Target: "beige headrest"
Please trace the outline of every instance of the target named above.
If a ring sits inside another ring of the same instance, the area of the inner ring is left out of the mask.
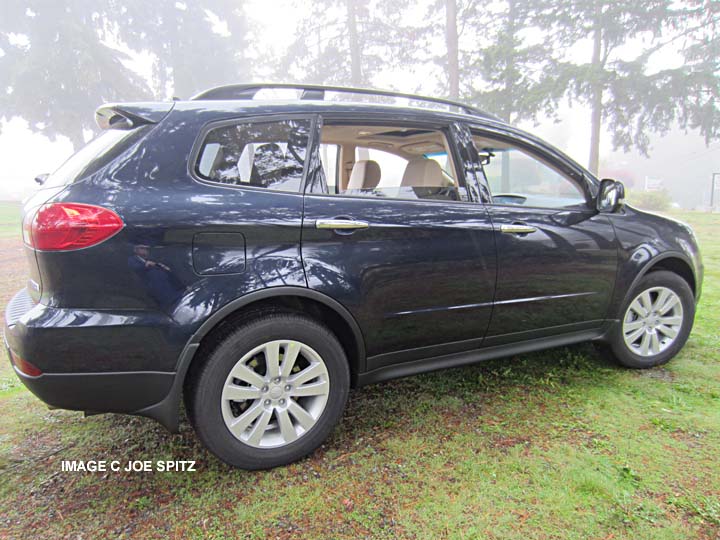
[[[402,186],[421,187],[444,187],[446,183],[443,176],[441,167],[437,161],[431,159],[421,158],[408,161],[401,183]]]
[[[372,189],[376,188],[381,178],[381,172],[379,164],[373,160],[360,160],[355,162],[350,177],[347,188],[349,190],[368,189]]]

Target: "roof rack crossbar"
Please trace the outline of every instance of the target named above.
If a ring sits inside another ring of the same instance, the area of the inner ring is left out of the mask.
[[[468,114],[489,117],[493,117],[490,114],[467,104],[451,100],[392,91],[366,88],[361,88],[305,84],[279,83],[256,83],[252,84],[235,84],[215,87],[202,92],[192,97],[191,100],[251,100],[260,90],[269,89],[288,89],[303,90],[300,99],[307,100],[324,100],[326,92],[332,92],[378,96],[402,98],[412,100],[439,104],[458,108]]]

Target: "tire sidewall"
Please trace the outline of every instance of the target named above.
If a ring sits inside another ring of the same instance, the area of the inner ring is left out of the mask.
[[[689,286],[685,280],[676,274],[666,271],[655,271],[643,276],[631,290],[624,301],[610,345],[615,356],[620,363],[628,367],[641,369],[654,367],[666,363],[676,355],[685,344],[693,327],[695,312],[695,298]],[[680,299],[683,310],[683,322],[677,337],[670,347],[655,356],[645,357],[636,354],[625,344],[622,327],[627,310],[631,302],[643,291],[654,287],[665,287],[671,289]]]
[[[349,388],[349,368],[343,349],[333,334],[317,323],[304,317],[292,315],[273,315],[247,324],[230,334],[210,355],[199,376],[193,401],[193,414],[196,430],[200,438],[215,455],[228,464],[246,469],[263,469],[286,464],[301,458],[313,451],[324,441],[340,418],[347,399]],[[306,344],[319,354],[327,368],[330,385],[327,403],[321,415],[313,427],[292,443],[276,448],[258,448],[247,445],[236,438],[227,427],[222,415],[221,402],[222,391],[230,371],[241,358],[253,348],[273,340],[295,340]]]

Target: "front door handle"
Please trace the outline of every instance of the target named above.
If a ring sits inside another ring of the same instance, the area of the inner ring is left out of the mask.
[[[369,228],[369,223],[365,221],[337,218],[332,219],[320,219],[316,220],[316,228],[319,229],[343,230],[364,229]]]
[[[514,234],[527,234],[531,233],[536,232],[536,228],[532,226],[520,224],[502,224],[500,228],[501,232],[505,233]]]

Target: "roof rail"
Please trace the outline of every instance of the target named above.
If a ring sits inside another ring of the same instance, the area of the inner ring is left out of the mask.
[[[468,114],[473,115],[494,118],[494,116],[475,107],[459,102],[445,99],[385,90],[336,86],[284,83],[255,83],[253,84],[235,84],[215,87],[204,91],[192,97],[191,100],[252,100],[259,91],[265,89],[288,89],[303,90],[300,99],[305,100],[325,100],[325,92],[332,92],[401,98],[444,105],[458,108]]]

